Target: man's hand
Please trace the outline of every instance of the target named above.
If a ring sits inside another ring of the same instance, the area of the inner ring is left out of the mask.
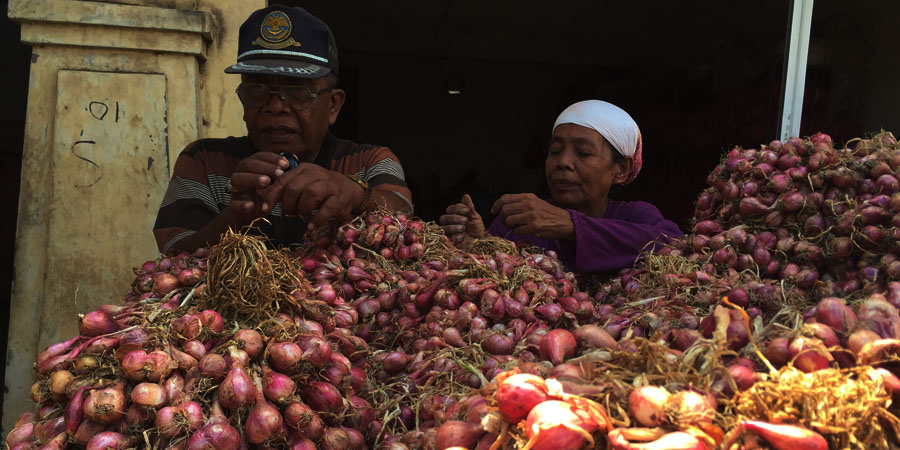
[[[519,235],[529,235],[544,239],[575,239],[574,225],[567,210],[552,205],[534,195],[530,194],[510,194],[504,195],[497,200],[492,207],[491,212],[496,215],[506,226]]]
[[[462,198],[461,203],[448,206],[446,210],[447,214],[440,216],[440,224],[445,233],[454,245],[463,250],[467,249],[471,242],[486,235],[485,227],[482,219],[474,207],[470,195],[466,194]]]
[[[263,216],[269,212],[274,205],[274,201],[267,203],[263,201],[263,195],[272,182],[282,176],[289,165],[286,159],[277,154],[269,152],[258,152],[240,161],[231,177],[231,201],[227,207],[237,216],[247,222],[257,217]]]
[[[355,208],[361,205],[365,192],[363,188],[343,174],[325,169],[313,163],[301,163],[295,168],[283,174],[261,193],[263,204],[270,208],[280,200],[286,216],[299,216],[307,220],[309,230],[315,230],[327,224],[330,219],[341,221],[350,220],[353,216]]]

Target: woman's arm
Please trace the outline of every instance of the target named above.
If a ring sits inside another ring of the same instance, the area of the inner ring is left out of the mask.
[[[654,250],[658,245],[683,234],[676,224],[664,218],[655,206],[645,202],[631,202],[622,206],[624,210],[613,218],[592,218],[576,211],[570,211],[575,230],[575,241],[560,241],[561,257],[569,262],[567,269],[577,272],[608,272],[632,266],[642,252]]]

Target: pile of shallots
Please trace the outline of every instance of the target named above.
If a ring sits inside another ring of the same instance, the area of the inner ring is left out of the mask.
[[[105,305],[81,317],[80,336],[47,348],[37,358],[38,379],[31,392],[38,409],[22,414],[5,442],[11,448],[66,448],[73,443],[80,448],[97,449],[153,448],[224,449],[289,447],[293,449],[365,449],[365,435],[373,432],[374,410],[364,398],[366,380],[365,363],[369,353],[366,343],[332,321],[322,324],[295,313],[282,312],[270,320],[245,328],[232,321],[227,324],[219,312],[188,307],[201,279],[192,267],[203,267],[206,249],[192,256],[184,255],[145,263],[124,306]],[[186,269],[177,270],[181,261],[191,261]]]
[[[875,449],[897,439],[892,395],[900,389],[900,250],[897,246],[900,222],[900,148],[888,132],[837,150],[826,134],[729,152],[709,177],[710,186],[698,197],[694,231],[598,286],[579,285],[552,252],[527,251],[497,237],[479,241],[474,254],[455,250],[437,225],[387,211],[367,213],[331,232],[320,230],[292,253],[269,250],[257,236],[233,234],[226,245],[147,261],[139,270],[123,305],[104,305],[82,316],[79,336],[51,346],[38,356],[32,396],[37,407],[19,418],[5,442],[13,449],[57,448],[322,449],[575,449],[587,447],[674,450],[825,448],[853,441]],[[845,399],[830,407],[878,410],[878,427],[865,432],[807,409],[801,380],[811,374],[867,392],[864,404]],[[771,412],[778,399],[757,406],[758,388],[774,384],[795,386],[789,407]]]

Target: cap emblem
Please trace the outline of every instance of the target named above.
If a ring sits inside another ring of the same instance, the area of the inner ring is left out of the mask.
[[[271,49],[282,49],[291,46],[296,46],[300,48],[301,44],[290,37],[292,26],[290,19],[286,14],[280,11],[271,11],[264,19],[260,28],[260,37],[253,41],[252,44]]]

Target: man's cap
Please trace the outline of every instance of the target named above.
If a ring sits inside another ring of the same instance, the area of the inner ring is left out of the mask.
[[[303,78],[319,78],[332,72],[338,74],[338,56],[336,44],[332,33],[328,25],[302,8],[274,5],[253,12],[240,28],[237,63],[225,69],[225,73],[256,74],[267,74]]]

